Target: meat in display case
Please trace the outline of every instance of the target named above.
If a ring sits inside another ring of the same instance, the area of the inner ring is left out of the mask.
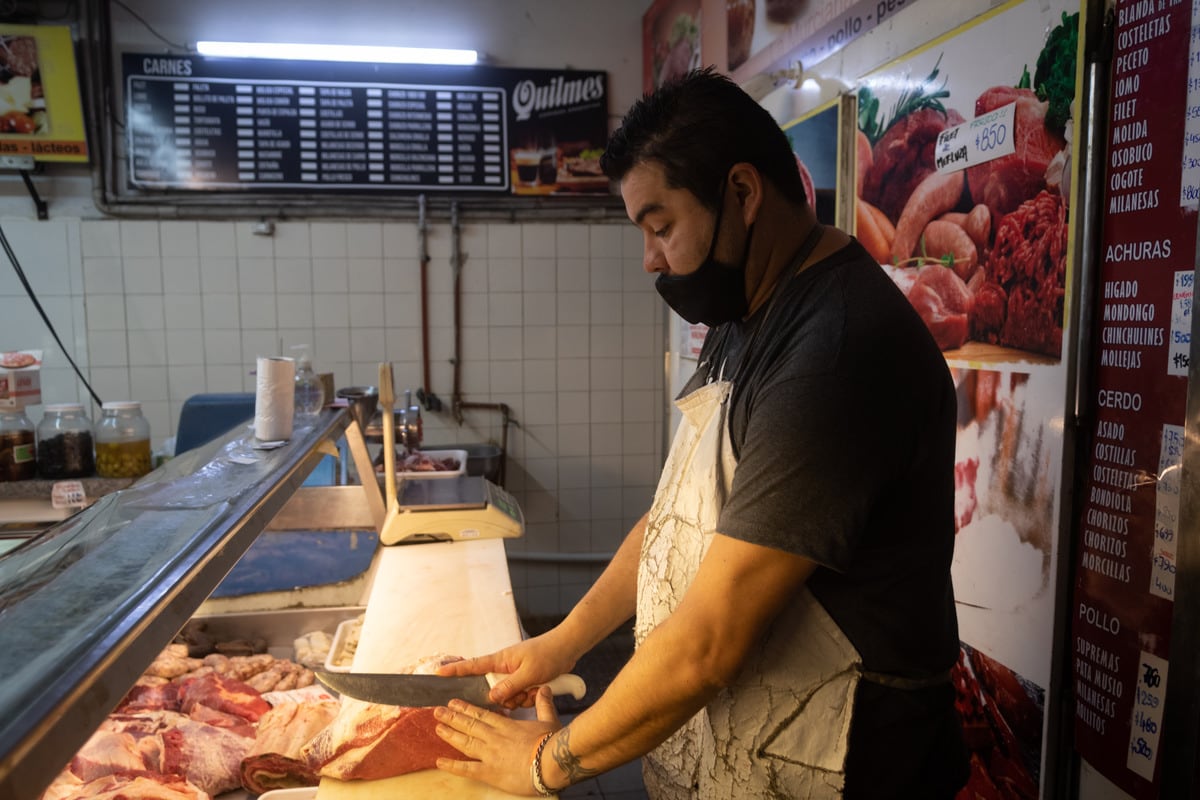
[[[37,799],[94,733],[120,743],[129,730],[111,730],[111,712],[156,708],[163,692],[175,692],[165,707],[188,707],[214,719],[186,718],[215,737],[236,736],[239,747],[257,740],[237,735],[237,719],[262,724],[267,707],[247,717],[238,704],[263,704],[260,693],[240,698],[238,675],[257,679],[264,691],[315,692],[308,667],[324,661],[303,648],[316,644],[305,636],[361,614],[362,607],[335,604],[270,613],[196,614],[226,599],[206,602],[260,535],[303,518],[305,526],[376,528],[382,510],[376,486],[301,486],[343,432],[356,461],[370,470],[365,448],[345,409],[327,409],[310,421],[298,423],[290,443],[275,450],[255,450],[252,432],[241,426],[214,441],[169,462],[125,490],[105,496],[90,507],[0,558],[0,764],[0,797]],[[187,739],[163,732],[163,757],[188,758]],[[360,584],[346,584],[361,597],[370,576],[364,575]],[[233,788],[218,781],[206,787],[214,794]],[[138,724],[168,726],[143,713]],[[72,762],[75,782],[88,766]],[[188,694],[218,696],[215,701],[200,701]],[[193,681],[171,681],[188,673]],[[181,630],[193,637],[174,640]]]

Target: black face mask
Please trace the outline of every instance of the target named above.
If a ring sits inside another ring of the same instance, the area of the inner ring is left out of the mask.
[[[745,267],[753,229],[751,223],[741,265],[724,264],[713,257],[723,210],[724,192],[717,212],[714,232],[707,256],[697,270],[685,275],[659,274],[655,283],[656,290],[673,310],[690,323],[702,323],[711,327],[744,317],[748,310],[745,288]]]

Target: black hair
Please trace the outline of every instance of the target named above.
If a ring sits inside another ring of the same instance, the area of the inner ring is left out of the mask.
[[[619,181],[638,164],[651,162],[661,165],[669,187],[688,190],[708,209],[716,210],[728,170],[738,162],[750,163],[790,201],[805,206],[806,196],[791,144],[770,113],[732,81],[710,66],[687,74],[645,95],[628,110],[619,128],[611,136],[599,165],[611,180]]]

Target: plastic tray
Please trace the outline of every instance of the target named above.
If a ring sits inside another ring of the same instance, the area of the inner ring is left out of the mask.
[[[453,458],[457,460],[459,467],[455,470],[423,471],[406,471],[397,468],[397,478],[408,480],[437,479],[454,478],[466,474],[468,455],[466,450],[421,450],[421,454],[438,459]]]
[[[352,661],[345,663],[338,663],[339,659],[345,648],[348,639],[353,629],[357,626],[361,635],[362,620],[356,618],[343,621],[337,627],[325,664],[325,670],[332,672],[347,672],[351,670]]]
[[[317,795],[318,787],[299,787],[295,788],[290,788],[270,790],[258,796],[258,800],[314,800]]]

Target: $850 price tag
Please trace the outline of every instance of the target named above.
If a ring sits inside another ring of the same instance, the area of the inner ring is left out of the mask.
[[[1013,102],[983,114],[969,121],[939,133],[935,147],[935,164],[938,172],[949,173],[1015,153],[1014,123],[1016,102]]]

